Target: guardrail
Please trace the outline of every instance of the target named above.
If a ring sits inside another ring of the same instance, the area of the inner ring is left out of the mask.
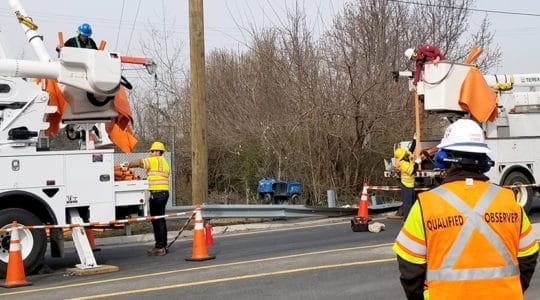
[[[202,216],[204,219],[227,218],[290,218],[313,217],[336,217],[353,215],[358,211],[356,207],[337,208],[315,207],[310,207],[302,205],[237,205],[203,204],[201,207]],[[166,211],[169,213],[188,211],[193,210],[196,206],[174,206]],[[180,216],[180,218],[186,218],[189,216]]]

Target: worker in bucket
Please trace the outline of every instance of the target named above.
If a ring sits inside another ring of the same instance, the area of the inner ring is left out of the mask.
[[[406,219],[413,204],[416,198],[415,191],[415,175],[424,158],[425,160],[424,154],[415,159],[412,153],[414,151],[416,144],[416,133],[413,138],[413,141],[409,149],[401,148],[397,148],[394,152],[394,157],[396,161],[395,166],[396,170],[400,173],[400,184],[402,205],[400,209],[401,213],[397,212],[395,216],[391,216],[388,218],[404,218]]]
[[[122,167],[139,167],[145,169],[147,173],[148,187],[150,194],[149,202],[150,214],[153,216],[160,216],[165,215],[165,209],[169,196],[169,178],[170,170],[168,162],[163,155],[165,151],[165,147],[162,142],[156,141],[150,146],[150,156],[142,159],[129,162],[121,163]],[[152,219],[152,221],[155,243],[154,247],[146,251],[148,255],[162,256],[167,254],[167,230],[165,218]]]
[[[407,59],[415,62],[415,69],[413,81],[413,84],[415,87],[420,79],[420,77],[423,67],[426,62],[432,62],[436,64],[440,61],[446,59],[438,47],[433,45],[423,44],[417,49],[410,48],[405,51],[405,55]]]
[[[523,294],[529,285],[537,263],[539,247],[528,217],[516,201],[512,191],[487,182],[489,178],[483,174],[494,164],[487,154],[491,151],[484,140],[484,133],[477,123],[469,119],[460,119],[448,127],[443,138],[437,147],[446,153],[441,160],[446,164],[447,175],[441,186],[420,194],[392,247],[397,255],[401,283],[408,299],[502,299],[523,299]]]
[[[93,39],[91,38],[92,34],[92,28],[88,23],[84,23],[77,27],[77,35],[67,40],[64,44],[65,47],[85,48],[90,49],[98,49],[97,45]]]

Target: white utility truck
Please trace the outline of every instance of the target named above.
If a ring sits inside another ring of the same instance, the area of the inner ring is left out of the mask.
[[[473,105],[483,113],[493,105],[488,99],[480,96],[475,99],[467,99],[476,102],[470,106],[463,105],[464,89],[474,89],[483,85],[492,89],[496,94],[496,103],[493,107],[496,112],[496,118],[479,122],[485,132],[486,142],[493,151],[488,155],[496,163],[487,174],[492,182],[502,186],[509,186],[514,191],[517,200],[527,212],[531,209],[534,194],[539,191],[537,185],[540,181],[540,112],[540,74],[487,75],[481,76],[483,82],[477,82],[475,86],[469,82],[465,83],[471,70],[474,66],[460,63],[444,61],[437,64],[427,63],[421,79],[418,83],[417,90],[418,96],[423,98],[424,110],[440,115],[442,119],[452,122],[459,118],[470,118],[473,113],[470,109]],[[417,174],[417,187],[432,187],[438,185],[444,176],[444,170],[438,170],[428,161],[423,163],[421,169]],[[426,149],[436,146],[441,139],[430,141],[420,140],[417,150]],[[392,163],[385,161],[386,168],[385,176],[390,177],[397,176]],[[400,72],[402,76],[411,77],[411,72]],[[407,143],[402,141],[401,145],[406,147]],[[429,126],[429,124],[423,124],[419,127]]]
[[[63,123],[85,128],[82,145],[89,145],[95,123],[108,122],[117,115],[111,101],[118,92],[123,79],[121,75],[121,57],[118,53],[78,48],[62,48],[55,62],[47,53],[42,38],[36,31],[37,27],[25,13],[18,0],[9,0],[10,4],[39,60],[18,60],[6,58],[4,48],[0,47],[0,167],[2,176],[0,182],[0,228],[10,228],[13,220],[22,225],[64,225],[91,222],[106,223],[131,216],[143,216],[146,212],[147,180],[115,181],[113,149],[96,150],[89,146],[67,151],[52,151],[48,145],[48,138],[43,132],[50,126],[46,119],[48,114],[55,112],[57,108],[49,105],[49,93],[43,90],[32,78],[51,79],[57,82],[68,103],[62,119]],[[23,258],[26,272],[31,272],[37,269],[43,261],[49,239],[51,246],[51,255],[58,257],[63,255],[63,228],[52,228],[48,239],[45,229],[25,229],[19,231]],[[10,231],[0,233],[0,273],[5,274],[9,252]],[[88,253],[80,254],[88,250],[88,246],[77,248],[81,261]],[[89,243],[74,235],[75,244]],[[93,265],[95,261],[89,260],[85,264]]]

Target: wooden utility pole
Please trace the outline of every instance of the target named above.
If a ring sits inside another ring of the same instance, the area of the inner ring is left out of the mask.
[[[414,157],[415,159],[419,157],[422,149],[421,143],[422,139],[421,131],[420,114],[420,104],[419,97],[417,91],[414,91],[415,116],[415,128],[416,140],[416,144],[414,152]],[[419,166],[419,170],[421,170],[421,166]]]
[[[191,124],[192,174],[192,204],[198,204],[206,203],[208,194],[208,154],[206,138],[206,119],[205,72],[204,22],[203,13],[203,0],[189,0],[190,63],[190,75],[191,83],[190,87],[191,105]]]

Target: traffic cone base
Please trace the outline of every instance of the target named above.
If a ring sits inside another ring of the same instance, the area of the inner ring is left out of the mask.
[[[362,193],[358,205],[358,210],[357,215],[351,221],[351,228],[353,232],[363,232],[368,231],[368,227],[371,220],[368,215],[368,194],[367,196],[368,187],[367,183],[364,183]]]
[[[198,206],[197,204],[196,209],[195,224],[193,234],[193,243],[192,254],[191,258],[187,258],[184,260],[191,261],[202,261],[206,260],[215,259],[215,256],[210,256],[208,253],[207,245],[206,243],[202,217],[199,204]]]
[[[9,288],[24,286],[27,286],[32,284],[26,280],[25,272],[20,243],[18,231],[18,226],[16,221],[13,221],[12,226],[12,231],[10,239],[9,253],[7,270],[6,275],[5,283],[1,285],[2,287]]]
[[[368,231],[369,221],[371,220],[360,217],[356,217],[351,220],[351,228],[353,232],[363,232]]]

